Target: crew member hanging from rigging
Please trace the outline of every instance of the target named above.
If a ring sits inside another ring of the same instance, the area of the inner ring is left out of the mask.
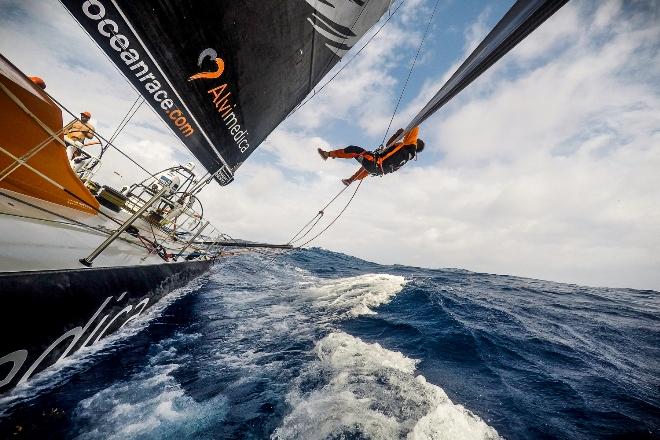
[[[388,140],[386,148],[382,149],[382,147],[372,152],[357,146],[352,145],[342,149],[328,151],[318,148],[319,155],[325,160],[328,158],[341,158],[350,159],[355,158],[362,166],[359,170],[350,177],[346,179],[342,179],[342,183],[347,186],[357,180],[361,180],[370,175],[382,175],[395,172],[411,159],[416,158],[418,153],[424,149],[424,141],[418,138],[419,127],[415,127],[405,134],[403,141],[394,143],[394,141],[402,135],[404,130],[400,129]]]

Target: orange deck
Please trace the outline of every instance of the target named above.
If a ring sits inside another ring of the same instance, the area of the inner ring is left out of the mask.
[[[0,147],[17,157],[21,157],[37,146],[45,143],[45,147],[29,159],[26,163],[67,189],[72,195],[57,187],[25,166],[20,166],[2,179],[3,172],[13,165],[16,161],[0,150],[0,187],[95,215],[100,205],[70,167],[65,148],[60,142],[56,140],[2,90],[0,90]],[[61,131],[63,126],[62,113],[59,107],[37,86],[0,54],[0,82],[7,88],[42,122],[62,139]]]

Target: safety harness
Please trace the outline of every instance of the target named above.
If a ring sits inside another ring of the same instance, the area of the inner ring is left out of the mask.
[[[399,150],[408,145],[414,145],[412,144],[405,144],[402,142],[397,145],[389,152],[382,156],[380,155],[378,151],[374,152],[373,160],[376,164],[381,176],[385,174],[383,166],[384,161],[399,151]]]

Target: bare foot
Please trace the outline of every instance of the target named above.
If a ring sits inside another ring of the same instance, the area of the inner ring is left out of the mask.
[[[327,160],[327,159],[329,156],[328,152],[327,152],[320,148],[318,148],[317,151],[318,153],[324,161]]]

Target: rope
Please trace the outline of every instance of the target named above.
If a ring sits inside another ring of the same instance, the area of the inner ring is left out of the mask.
[[[344,186],[324,207],[320,209],[318,213],[306,224],[285,244],[291,244],[295,242],[299,241],[309,234],[316,224],[320,221],[324,214],[324,212],[349,186]],[[305,234],[298,238],[298,235],[313,222],[314,223]],[[314,222],[315,218],[317,222]]]
[[[330,228],[339,218],[346,210],[353,200],[362,184],[364,180],[360,180],[354,192],[344,207],[334,219],[322,230],[312,238],[301,245],[297,247],[299,249],[308,244],[317,238]]]
[[[109,142],[114,142],[118,136],[128,124],[133,117],[145,101],[140,94],[138,96],[120,122],[115,130],[109,138]],[[102,148],[99,158],[101,158],[104,152],[109,148],[110,144],[106,143]]]
[[[419,55],[426,38],[439,3],[439,0],[436,0],[432,13],[429,19],[424,33],[415,55],[407,77],[399,97],[393,113],[386,130],[381,144],[384,144],[388,133],[394,118],[396,114],[403,96]]]

